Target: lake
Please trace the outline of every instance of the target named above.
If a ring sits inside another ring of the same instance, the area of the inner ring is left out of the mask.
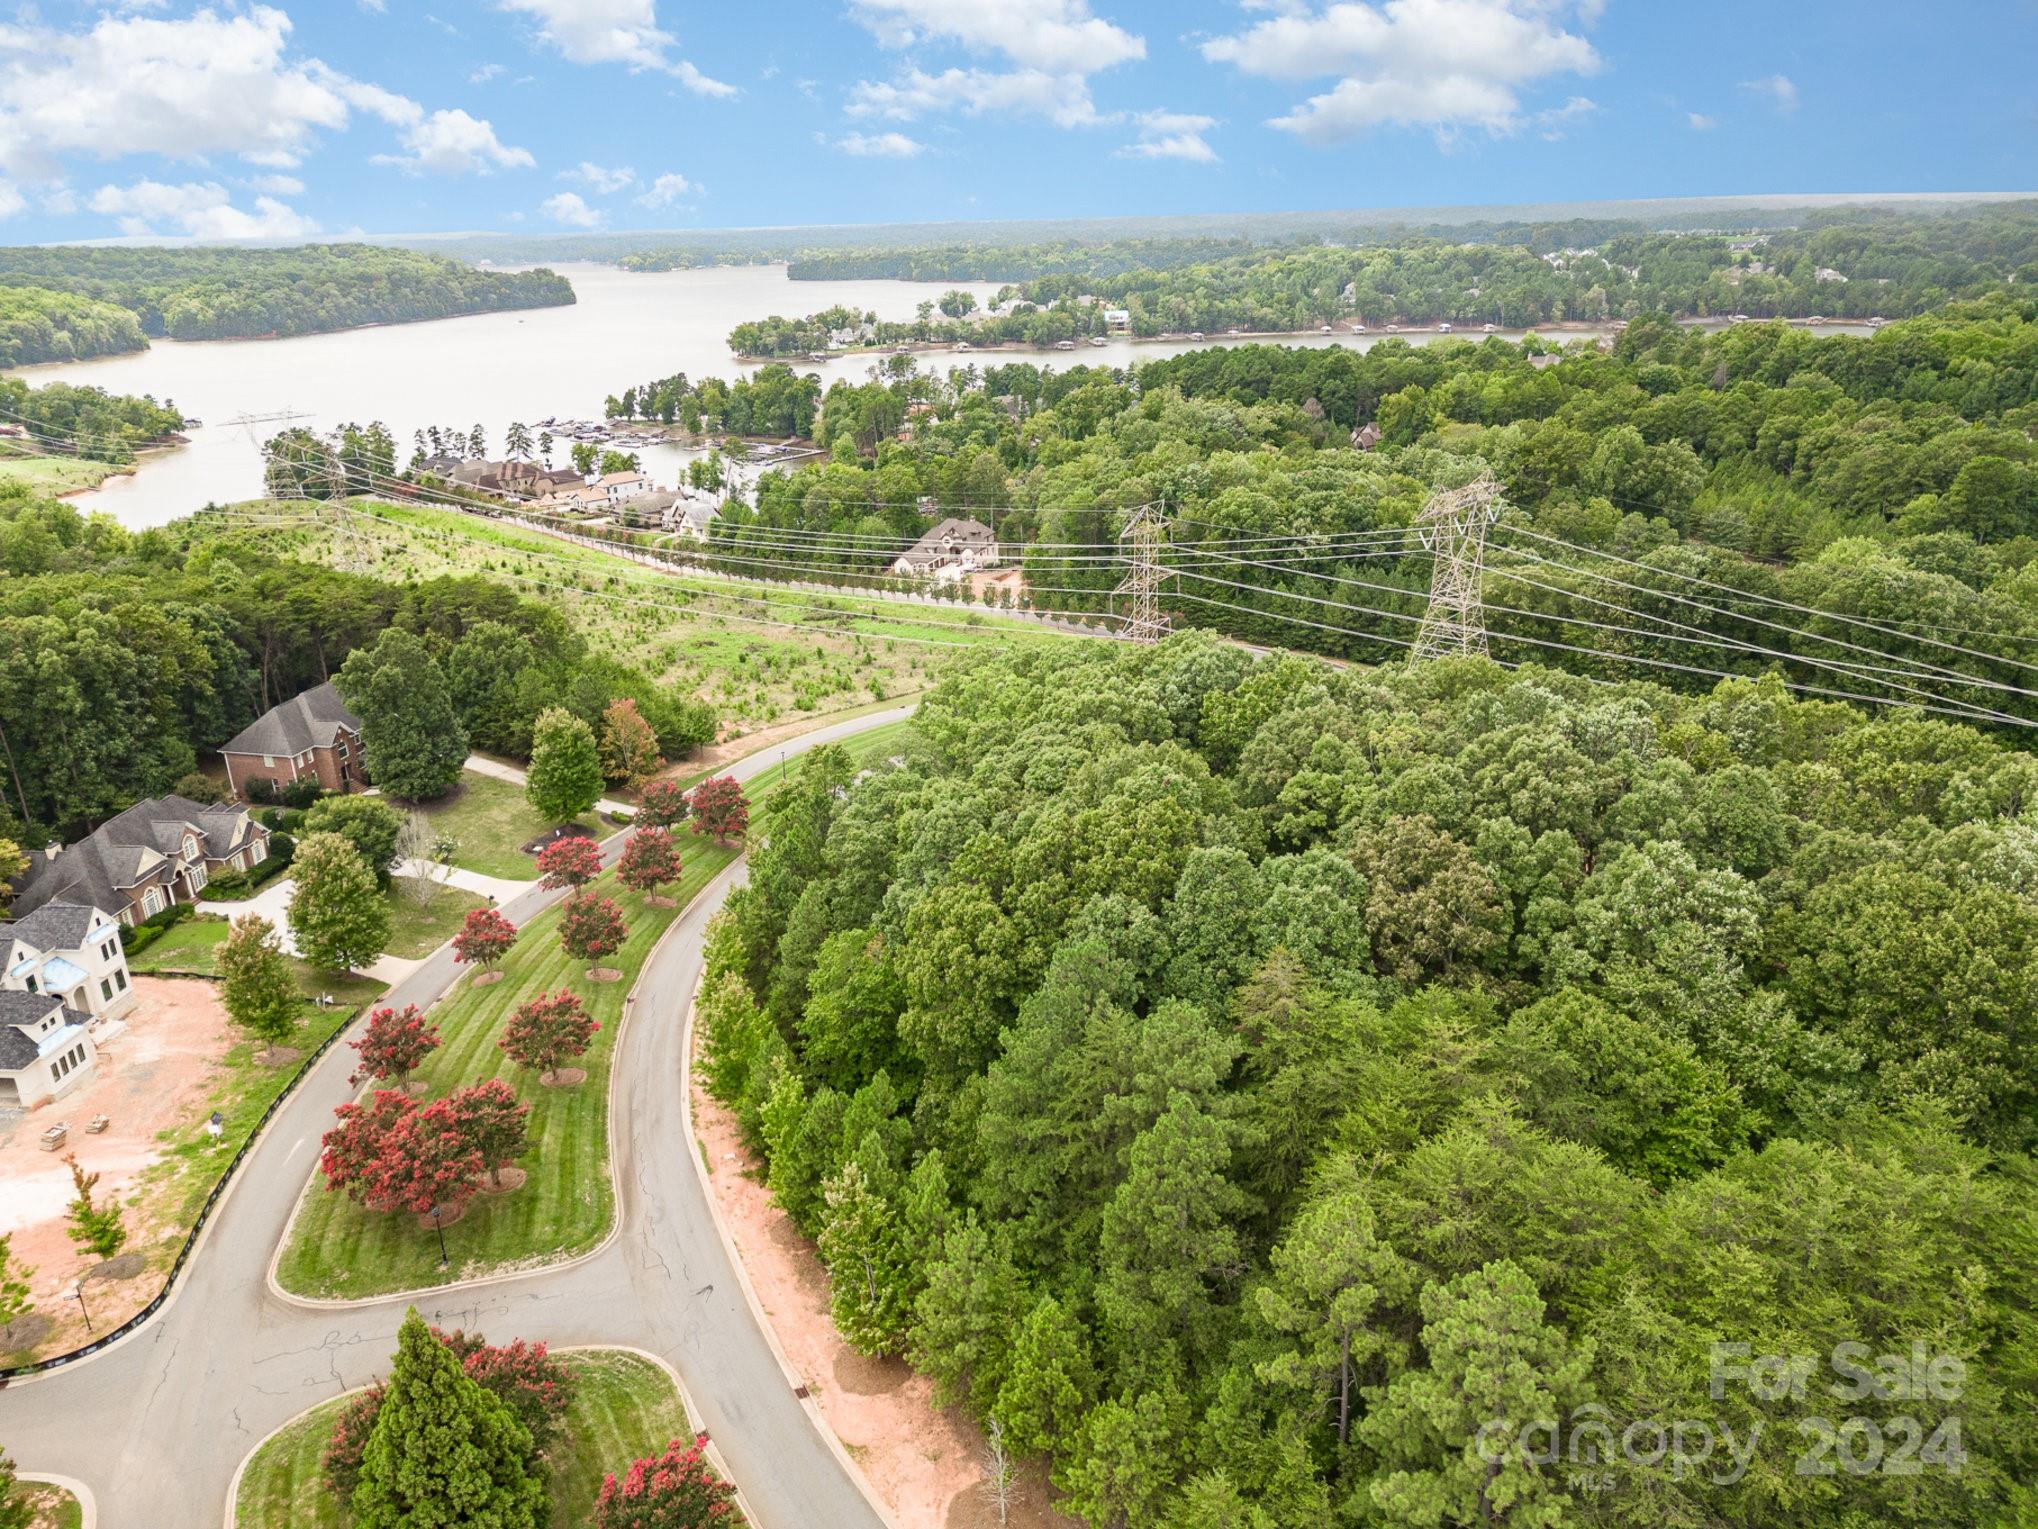
[[[476,316],[270,341],[158,341],[134,355],[16,369],[33,384],[62,381],[166,399],[199,421],[186,447],[151,460],[139,471],[73,497],[81,507],[102,510],[137,528],[166,523],[205,505],[259,497],[264,490],[259,441],[283,429],[281,421],[246,427],[229,422],[247,414],[296,413],[296,423],[323,431],[346,421],[383,420],[398,439],[399,461],[408,460],[414,431],[433,424],[465,430],[480,422],[496,454],[510,421],[600,418],[605,398],[632,385],[674,374],[731,376],[756,370],[731,359],[726,335],[740,321],[774,315],[799,316],[840,304],[891,319],[911,319],[919,303],[959,285],[987,303],[1000,284],[866,280],[791,282],[781,265],[634,274],[599,264],[557,266],[574,284],[579,301],[568,307]],[[944,370],[971,362],[1030,359],[1041,365],[1124,365],[1231,341],[1215,335],[1206,341],[1133,342],[1124,338],[1071,352],[995,351],[968,357],[937,350],[921,356],[921,366]],[[662,446],[639,450],[649,475],[667,485],[697,452]],[[878,358],[867,354],[794,364],[827,380],[863,377]],[[1293,344],[1371,346],[1385,335],[1296,336]],[[1402,337],[1423,344],[1427,333]]]

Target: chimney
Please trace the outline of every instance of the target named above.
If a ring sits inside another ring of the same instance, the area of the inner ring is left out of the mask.
[[[53,861],[61,854],[63,847],[60,841],[53,840],[46,845],[43,852],[46,860]]]

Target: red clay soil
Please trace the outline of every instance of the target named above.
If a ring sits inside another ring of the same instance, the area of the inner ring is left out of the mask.
[[[905,1529],[999,1529],[998,1513],[983,1495],[982,1433],[961,1410],[935,1407],[931,1383],[899,1359],[868,1359],[842,1341],[829,1316],[828,1276],[814,1248],[772,1202],[757,1162],[745,1148],[730,1113],[702,1090],[696,1076],[692,1100],[696,1127],[711,1167],[710,1184],[777,1341],[819,1404],[822,1415],[860,1467],[872,1488]],[[1044,1472],[1031,1467],[1005,1522],[1010,1529],[1080,1529],[1078,1522],[1052,1510]]]
[[[43,1108],[0,1121],[0,1228],[11,1232],[13,1259],[35,1271],[30,1281],[35,1310],[57,1322],[59,1331],[39,1347],[46,1351],[72,1345],[52,1340],[66,1336],[82,1342],[86,1332],[76,1304],[62,1296],[97,1259],[81,1252],[66,1236],[65,1209],[74,1192],[65,1153],[74,1151],[82,1168],[102,1175],[94,1196],[101,1203],[124,1201],[140,1176],[163,1152],[157,1133],[202,1121],[218,1062],[238,1039],[210,983],[139,976],[132,979],[138,1002],[126,1017],[127,1030],[100,1050],[93,1077]],[[94,1282],[87,1292],[94,1322],[103,1331],[146,1305],[161,1283],[159,1270],[138,1278]],[[132,1208],[128,1213],[129,1249],[150,1253],[150,1264],[161,1263],[166,1229]],[[38,1143],[42,1131],[60,1120],[70,1125],[64,1150],[44,1153]],[[102,1112],[110,1117],[109,1129],[98,1135],[85,1134],[86,1123]]]

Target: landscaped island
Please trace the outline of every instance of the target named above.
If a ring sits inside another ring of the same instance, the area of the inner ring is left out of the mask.
[[[144,349],[150,336],[192,340],[293,336],[371,325],[568,304],[575,300],[570,282],[547,269],[513,272],[484,270],[438,255],[364,245],[316,245],[293,249],[0,247],[0,367],[64,360]]]

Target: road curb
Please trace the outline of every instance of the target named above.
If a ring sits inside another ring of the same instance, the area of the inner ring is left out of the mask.
[[[287,1304],[306,1310],[359,1308],[477,1289],[500,1283],[572,1268],[604,1254],[621,1235],[622,1221],[620,1210],[622,1191],[617,1113],[611,1098],[606,1114],[612,1206],[609,1229],[595,1247],[563,1260],[478,1276],[467,1280],[360,1298],[316,1298],[297,1295],[282,1288],[276,1274],[283,1252],[288,1248],[295,1223],[317,1185],[319,1169],[314,1164],[267,1265],[264,1279],[270,1294]],[[611,1057],[611,1086],[613,1079],[613,1059],[634,1016],[641,983],[662,947],[684,924],[699,903],[730,873],[745,863],[743,855],[708,881],[674,917],[645,955],[637,978],[624,998]],[[459,984],[456,979],[426,1010],[438,1007]],[[625,829],[603,841],[604,854],[610,841],[625,837],[631,830]]]
[[[682,1059],[680,1082],[682,1118],[688,1138],[688,1156],[700,1183],[715,1228],[754,1319],[801,1408],[879,1520],[890,1529],[904,1529],[897,1517],[875,1492],[861,1468],[823,1414],[817,1399],[808,1392],[807,1382],[791,1362],[755,1290],[741,1252],[734,1239],[703,1160],[693,1112],[692,1087],[694,1027],[699,998],[705,982],[705,961],[689,998],[680,1040]]]
[[[57,1474],[22,1471],[17,1474],[18,1482],[56,1486],[71,1493],[81,1507],[81,1529],[96,1529],[98,1520],[96,1502],[89,1488],[81,1481]]]

